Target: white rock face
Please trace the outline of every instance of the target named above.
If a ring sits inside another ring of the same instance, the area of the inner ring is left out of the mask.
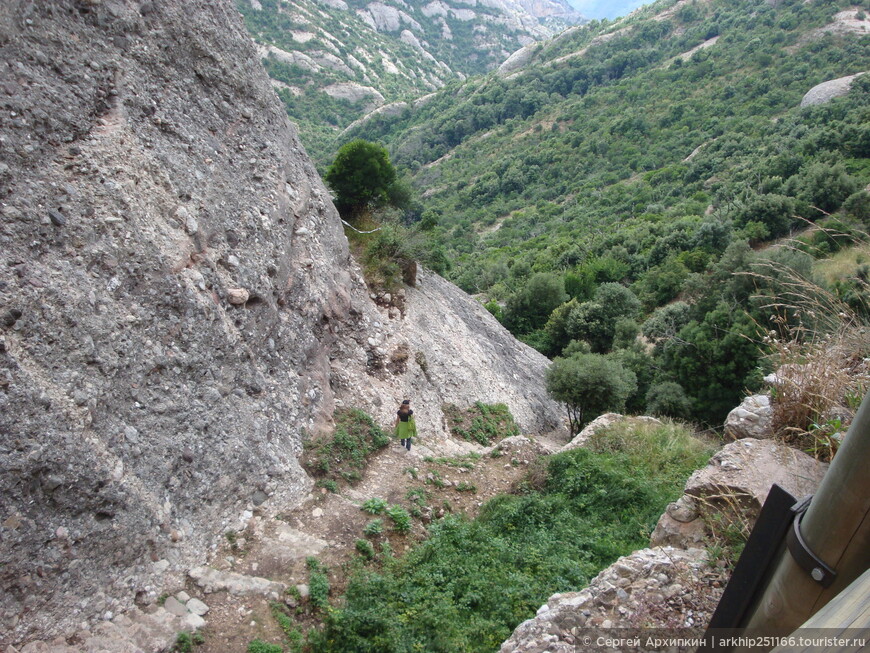
[[[128,54],[126,41],[108,40],[102,25],[66,12],[45,12],[32,28],[21,32],[16,21],[0,21],[0,53],[4,62],[27,62],[28,85],[15,86],[21,120],[0,120],[4,158],[0,292],[15,326],[0,325],[0,379],[4,384],[0,414],[0,531],[4,554],[0,575],[0,648],[69,634],[83,623],[132,610],[138,591],[152,602],[188,569],[201,565],[225,525],[247,514],[253,501],[267,518],[302,499],[312,484],[297,462],[305,438],[332,430],[334,410],[341,405],[363,408],[384,425],[391,424],[399,399],[412,395],[424,439],[443,435],[441,403],[505,402],[528,433],[559,429],[559,410],[542,389],[547,360],[511,337],[479,304],[446,281],[423,270],[401,308],[375,304],[350,253],[341,222],[257,58],[270,53],[315,71],[321,68],[309,55],[266,48],[257,53],[232,2],[214,2],[201,12],[182,0],[162,0]],[[141,23],[140,3],[110,3],[118,25]],[[28,0],[4,0],[2,13],[20,17],[33,4]],[[41,119],[37,110],[53,117],[38,134],[30,127]],[[47,206],[62,206],[59,216],[43,224]],[[52,62],[61,60],[74,75],[59,76]]]
[[[453,16],[455,18],[462,21],[470,21],[475,19],[477,15],[473,10],[465,9],[451,9],[451,13]]]
[[[310,57],[305,53],[293,51],[289,52],[273,46],[267,46],[257,45],[260,58],[265,58],[272,56],[277,60],[288,65],[297,65],[310,72],[316,72],[320,70],[320,66]]]
[[[377,90],[372,87],[365,86],[355,83],[350,82],[334,84],[324,87],[323,91],[331,97],[346,100],[353,103],[368,99],[368,104],[372,109],[384,103],[384,98]]]
[[[343,11],[349,11],[349,7],[344,0],[315,0],[319,3],[331,8],[337,9]]]
[[[526,45],[515,52],[502,63],[497,70],[498,75],[504,76],[518,71],[526,67],[530,62],[536,49],[534,45]]]
[[[809,90],[802,99],[800,105],[801,107],[818,105],[827,103],[833,99],[847,95],[851,88],[852,82],[858,77],[866,73],[860,73],[824,82]]]
[[[435,0],[425,5],[421,8],[421,12],[427,17],[438,16],[447,17],[450,12],[450,8],[446,3],[441,0]]]
[[[189,570],[189,577],[206,593],[225,591],[234,595],[262,595],[275,600],[282,595],[286,585],[263,578],[250,576],[228,571],[220,571],[206,566],[202,566]]]
[[[337,56],[329,52],[319,51],[311,51],[309,54],[311,60],[321,67],[339,72],[347,75],[352,76],[353,72],[349,66],[341,59]]]
[[[773,437],[773,409],[768,395],[752,395],[745,398],[738,407],[729,412],[725,422],[725,436],[732,439],[755,438],[760,439]]]
[[[400,37],[401,41],[422,52],[425,52],[425,49],[415,35],[409,30],[402,30]]]
[[[378,32],[394,32],[399,30],[401,25],[405,24],[418,31],[423,32],[422,26],[408,14],[392,6],[377,2],[373,2],[366,6],[365,12],[371,17],[371,23]]]

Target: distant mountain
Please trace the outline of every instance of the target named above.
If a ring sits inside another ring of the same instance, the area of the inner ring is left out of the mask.
[[[302,138],[314,158],[321,161],[333,152],[333,138],[354,120],[390,102],[417,98],[443,87],[448,82],[492,70],[516,50],[586,20],[564,0],[296,0],[236,0],[236,4],[260,50],[264,64],[292,119],[300,126]]]

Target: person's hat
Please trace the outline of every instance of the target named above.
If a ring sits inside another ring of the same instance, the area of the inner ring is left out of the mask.
[[[410,404],[410,400],[408,399],[406,399],[402,401],[403,406],[404,405],[408,405]]]

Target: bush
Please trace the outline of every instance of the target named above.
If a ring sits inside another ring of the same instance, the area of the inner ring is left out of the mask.
[[[362,510],[372,515],[381,514],[385,511],[388,505],[386,501],[380,498],[374,497],[364,501],[361,507]]]
[[[381,519],[376,519],[369,522],[364,528],[364,534],[368,536],[374,536],[382,534],[384,529],[383,522]]]
[[[316,558],[309,557],[306,561],[309,571],[309,600],[316,609],[325,610],[329,605],[329,598],[330,586],[327,574],[327,570],[320,565]]]
[[[328,488],[341,479],[348,481],[358,480],[360,476],[359,471],[364,468],[368,457],[377,450],[389,444],[390,438],[371,418],[362,411],[355,409],[343,409],[335,413],[336,428],[332,435],[306,441],[302,464],[314,476],[321,477],[319,483]]]
[[[374,558],[375,554],[374,548],[372,544],[368,541],[363,539],[357,539],[355,542],[355,549],[362,555],[366,558],[370,560]]]
[[[389,199],[389,192],[396,179],[396,173],[385,147],[358,139],[346,144],[340,148],[324,179],[335,194],[335,204],[341,214],[348,219],[355,217],[370,205],[384,205]]]
[[[520,431],[506,404],[485,404],[477,401],[473,406],[464,410],[452,404],[443,404],[442,409],[446,417],[451,434],[464,440],[473,441],[485,446],[497,440],[512,436],[519,435]]]
[[[691,402],[682,387],[676,382],[662,382],[652,386],[646,394],[646,411],[649,415],[687,418],[691,413]]]
[[[391,505],[386,511],[386,513],[394,523],[393,530],[402,533],[407,533],[411,528],[411,518],[406,509],[398,505]]]
[[[547,391],[553,399],[565,404],[568,411],[571,433],[575,434],[587,423],[599,415],[609,410],[621,410],[628,398],[638,388],[635,374],[617,362],[599,354],[576,354],[569,358],[557,358],[546,372]]]
[[[283,653],[283,649],[280,645],[267,643],[257,639],[255,639],[249,643],[247,650],[248,653]]]

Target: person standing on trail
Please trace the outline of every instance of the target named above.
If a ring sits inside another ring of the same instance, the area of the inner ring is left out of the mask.
[[[413,416],[413,411],[410,407],[410,400],[405,399],[402,403],[397,412],[397,417],[395,423],[395,429],[396,437],[400,439],[401,446],[405,447],[409,452],[411,449],[411,443],[412,437],[416,435],[416,427]]]

